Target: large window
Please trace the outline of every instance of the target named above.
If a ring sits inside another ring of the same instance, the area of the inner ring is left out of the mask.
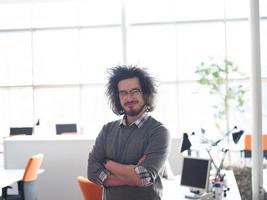
[[[248,0],[204,0],[200,1],[184,0],[137,0],[133,1],[124,0],[125,6],[121,5],[122,0],[51,0],[21,1],[11,0],[9,1],[0,1],[0,118],[1,122],[0,131],[0,137],[8,135],[10,126],[33,126],[39,118],[41,123],[34,134],[54,135],[56,123],[77,123],[80,131],[92,138],[96,137],[103,123],[120,118],[113,114],[108,105],[105,96],[105,84],[107,80],[107,69],[122,63],[126,55],[128,64],[136,64],[146,68],[157,78],[158,87],[157,108],[152,114],[167,125],[173,137],[180,136],[184,132],[199,131],[202,127],[212,133],[216,132],[213,121],[213,110],[211,106],[217,99],[196,83],[195,69],[197,65],[211,57],[222,60],[226,57],[238,64],[246,78],[234,77],[233,84],[240,83],[249,89],[250,63],[248,8],[249,4]],[[261,31],[262,91],[267,91],[267,18],[267,0],[261,0]],[[250,97],[248,92],[246,99],[246,112],[241,114],[235,110],[231,110],[230,122],[231,126],[237,125],[249,132],[251,131],[250,122]],[[267,130],[267,95],[263,92],[263,132]]]

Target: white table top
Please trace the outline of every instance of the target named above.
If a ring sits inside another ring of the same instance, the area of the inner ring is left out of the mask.
[[[179,176],[178,176],[173,179],[163,179],[163,195],[162,200],[168,200],[175,199],[179,200],[188,199],[183,195],[186,194],[186,190],[184,190],[180,185],[180,180]],[[226,172],[225,170],[226,176],[225,175],[226,181],[227,186],[231,189],[227,192],[227,196],[223,199],[228,200],[241,200],[241,198],[236,181],[232,170],[228,170]]]
[[[213,148],[209,147],[212,145],[209,143],[202,143],[194,141],[193,140],[191,148],[190,146],[190,149],[194,151],[206,151],[206,149],[211,148],[211,149],[212,150],[219,150],[223,148],[225,149],[229,149],[229,151],[239,151],[244,150],[244,143],[240,141],[238,144],[234,144],[233,142],[229,144],[225,143],[227,142],[222,142],[217,145],[219,146],[211,147]]]
[[[266,193],[267,191],[267,169],[263,169],[263,188],[265,191]]]
[[[45,136],[39,135],[18,135],[4,138],[3,142],[4,144],[8,142],[12,142],[17,141],[15,142],[26,141],[63,141],[79,141],[81,140],[86,141],[93,140],[95,139],[91,139],[89,135],[81,134],[67,134],[63,135],[53,135]]]
[[[7,169],[9,170],[4,169],[0,169],[0,178],[1,176],[0,183],[0,188],[2,188],[10,185],[20,180],[22,180],[24,173],[24,169]]]
[[[20,180],[22,180],[24,173],[24,169],[0,169],[0,188],[2,188],[10,185]],[[39,174],[45,171],[43,169],[39,169],[41,170],[38,170],[38,174]]]

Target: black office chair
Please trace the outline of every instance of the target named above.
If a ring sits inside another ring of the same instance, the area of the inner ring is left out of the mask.
[[[33,133],[33,127],[10,127],[10,136],[19,135],[32,135]]]
[[[66,133],[77,133],[77,125],[75,124],[56,124],[56,134],[59,135]]]
[[[18,188],[18,194],[8,194],[8,189],[12,187],[9,186],[2,188],[2,197],[0,197],[0,200],[37,200],[37,196],[36,192],[35,183],[37,179],[37,175],[38,170],[40,167],[43,160],[43,154],[36,154],[38,155],[31,156],[25,168],[25,172],[24,173],[23,178],[21,181],[17,182]]]

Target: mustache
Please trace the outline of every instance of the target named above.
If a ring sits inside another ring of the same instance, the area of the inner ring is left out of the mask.
[[[136,100],[134,101],[129,101],[124,103],[125,107],[126,106],[130,104],[137,103],[139,102]]]

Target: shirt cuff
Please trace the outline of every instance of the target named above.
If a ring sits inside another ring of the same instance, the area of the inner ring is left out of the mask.
[[[104,182],[109,175],[111,175],[111,174],[107,169],[103,169],[99,175],[97,179],[97,184],[102,185],[103,185]]]
[[[153,184],[152,179],[146,168],[145,168],[142,166],[137,166],[135,169],[135,171],[138,175],[141,181],[143,186],[149,186]]]

